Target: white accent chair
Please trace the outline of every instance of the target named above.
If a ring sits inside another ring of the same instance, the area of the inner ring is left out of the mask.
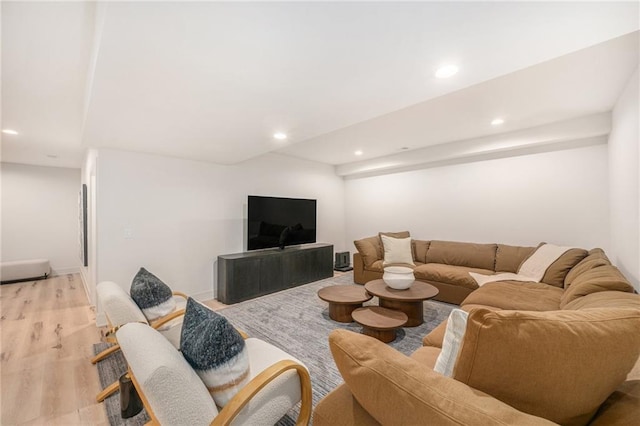
[[[173,346],[154,329],[144,324],[130,323],[116,330],[117,337],[129,366],[129,374],[151,419],[149,424],[166,426],[179,425],[273,425],[301,400],[300,414],[296,425],[308,425],[312,408],[311,383],[307,368],[298,360],[270,344],[255,338],[245,339],[250,359],[250,381],[219,411],[205,385],[186,360]]]
[[[106,316],[109,327],[107,334],[107,340],[115,344],[93,357],[91,363],[95,364],[121,348],[115,339],[115,331],[126,323],[141,323],[148,324],[159,331],[175,348],[179,350],[182,319],[187,296],[179,292],[173,292],[176,302],[176,310],[150,324],[138,306],[124,289],[116,283],[109,281],[105,281],[97,284],[97,294]],[[97,402],[101,402],[119,388],[117,380],[98,394],[96,398]]]

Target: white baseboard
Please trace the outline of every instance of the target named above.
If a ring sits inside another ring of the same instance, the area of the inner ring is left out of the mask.
[[[51,269],[51,276],[58,276],[77,273],[80,273],[80,268],[78,267],[69,267],[67,268],[63,268]]]
[[[207,292],[203,292],[190,295],[193,299],[201,301],[214,299],[214,295],[213,291],[205,291]]]
[[[103,313],[98,313],[96,316],[96,326],[99,327],[107,326],[108,325],[105,314],[102,312]]]

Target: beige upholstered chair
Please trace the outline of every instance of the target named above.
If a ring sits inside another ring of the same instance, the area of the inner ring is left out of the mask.
[[[110,328],[106,338],[115,344],[93,357],[91,362],[95,364],[120,349],[120,345],[116,343],[115,332],[121,326],[128,323],[145,323],[158,330],[176,349],[180,346],[181,318],[184,314],[184,306],[186,302],[187,296],[179,292],[173,292],[175,298],[185,300],[178,300],[176,310],[150,324],[143,313],[127,292],[114,282],[104,281],[97,285],[98,300],[102,305]],[[96,398],[97,402],[101,402],[119,388],[117,380],[98,394]]]
[[[297,420],[297,425],[307,425],[310,420],[312,405],[310,375],[303,364],[283,351],[259,339],[249,338],[245,340],[250,360],[250,381],[219,411],[205,385],[183,356],[157,331],[145,324],[129,323],[117,329],[116,335],[129,366],[129,374],[141,398],[153,425],[225,425],[230,424],[273,425],[301,400],[300,414]]]

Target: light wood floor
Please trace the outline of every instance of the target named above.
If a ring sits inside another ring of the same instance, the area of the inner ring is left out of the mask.
[[[54,277],[46,280],[4,285],[0,286],[0,402],[1,408],[0,425],[109,425],[103,405],[95,403],[95,396],[100,390],[96,366],[91,364],[92,344],[101,341],[101,330],[95,326],[95,314],[89,305],[79,274]]]
[[[95,311],[90,306],[79,274],[71,274],[39,281],[0,285],[0,425],[109,425],[103,405],[95,402],[95,396],[101,390],[96,367],[90,363],[94,343],[100,342],[106,329],[95,327]],[[227,306],[215,300],[204,302],[214,310]]]

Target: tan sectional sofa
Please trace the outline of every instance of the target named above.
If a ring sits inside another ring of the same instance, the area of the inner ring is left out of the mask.
[[[522,262],[533,253],[536,247],[525,247],[494,243],[485,244],[443,241],[412,240],[412,254],[415,265],[414,272],[416,279],[436,286],[440,293],[433,299],[449,303],[459,304],[479,286],[468,272],[474,272],[489,275],[501,272],[515,273]],[[376,236],[354,241],[357,251],[353,256],[354,282],[364,284],[369,281],[382,278],[384,253],[380,236]],[[546,284],[561,288],[564,284],[564,278],[569,270],[589,254],[585,249],[573,249],[568,251],[549,267],[541,281]],[[406,238],[410,236],[409,232],[381,233],[399,238]]]
[[[441,324],[424,338],[423,345],[409,357],[374,339],[344,330],[336,330],[329,336],[332,353],[345,382],[320,401],[314,412],[314,425],[406,425],[423,424],[446,425],[542,425],[557,424],[580,425],[637,425],[640,421],[640,298],[631,285],[600,249],[574,251],[548,269],[542,283],[506,281],[485,284],[479,288],[462,279],[462,271],[482,269],[487,273],[498,271],[514,272],[534,248],[496,244],[468,245],[461,243],[416,241],[413,248],[417,277],[445,289],[445,300],[451,302],[466,294],[450,287],[462,287],[467,295],[461,301],[461,309],[470,312],[463,344],[457,358],[452,378],[432,371],[442,348],[447,322]],[[379,276],[375,263],[382,259],[365,259],[377,249],[375,237],[367,241],[372,246],[357,254],[361,261],[357,274],[360,282]]]

